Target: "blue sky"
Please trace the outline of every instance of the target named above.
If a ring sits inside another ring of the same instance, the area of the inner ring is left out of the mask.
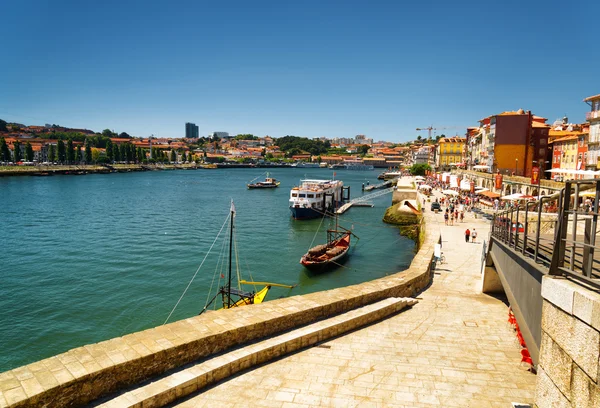
[[[85,127],[98,131],[107,128],[140,136],[183,137],[185,121],[195,122],[204,136],[215,130],[273,136],[350,137],[361,133],[378,140],[407,141],[427,132],[416,132],[415,127],[448,127],[435,133],[464,134],[466,126],[474,126],[480,118],[507,110],[527,109],[552,121],[566,114],[572,122],[582,122],[588,108],[582,98],[600,93],[600,54],[596,51],[597,33],[591,30],[600,11],[600,2],[516,1],[306,1],[59,1],[1,0],[0,48],[3,56],[0,65],[0,119],[28,124],[54,123],[71,127]]]

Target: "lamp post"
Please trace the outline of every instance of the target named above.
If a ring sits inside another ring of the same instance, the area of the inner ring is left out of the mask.
[[[518,169],[518,158],[516,158],[515,161],[515,176],[517,175]]]

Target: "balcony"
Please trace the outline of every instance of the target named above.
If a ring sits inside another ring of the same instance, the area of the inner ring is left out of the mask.
[[[591,120],[600,118],[600,111],[598,110],[594,111],[586,112],[586,120]]]

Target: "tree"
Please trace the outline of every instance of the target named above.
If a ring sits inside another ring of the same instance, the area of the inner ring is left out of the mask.
[[[75,153],[72,139],[69,139],[67,142],[67,148],[66,155],[67,155],[66,159],[68,164],[72,164],[74,162],[75,158]]]
[[[75,161],[78,162],[80,162],[85,159],[83,158],[81,146],[77,146],[76,153]]]
[[[117,136],[120,138],[131,138],[131,137],[128,133],[124,132],[122,132]]]
[[[5,162],[9,162],[11,158],[11,156],[10,151],[6,142],[4,138],[0,138],[0,155],[1,161]]]
[[[51,164],[52,163],[56,162],[57,159],[56,146],[51,144],[48,149],[48,160]]]
[[[176,154],[175,150],[171,150],[170,160],[171,162],[175,162],[176,160]]]
[[[413,175],[418,175],[423,176],[425,175],[425,171],[430,170],[431,170],[431,167],[427,164],[413,164],[409,169],[410,173]]]
[[[8,130],[7,126],[7,122],[1,119],[0,120],[0,132],[7,132]]]
[[[105,129],[102,131],[102,135],[109,138],[113,137],[116,135],[109,129]]]
[[[28,162],[32,162],[34,157],[34,153],[31,145],[30,142],[27,142],[25,148],[25,153],[26,161]]]
[[[119,154],[121,161],[127,161],[127,153],[125,143],[121,143],[119,146]]]
[[[138,163],[142,163],[145,158],[145,155],[143,149],[140,147],[138,147],[137,150],[137,159]]]
[[[112,146],[113,156],[114,162],[116,163],[121,161],[120,150],[118,145],[117,144],[113,144]]]
[[[67,162],[66,161],[66,148],[64,143],[60,138],[57,143],[57,150],[58,162],[63,163]]]
[[[109,162],[110,163],[112,163],[114,155],[113,154],[113,145],[111,140],[109,138],[106,142],[106,155]]]
[[[13,151],[14,163],[18,163],[22,159],[21,152],[21,146],[20,142],[16,141],[13,144]]]
[[[92,151],[91,146],[89,140],[86,139],[85,146],[85,162],[88,164],[92,163]]]
[[[357,150],[360,155],[365,156],[368,152],[370,148],[371,147],[365,144],[358,147]]]
[[[420,135],[418,135],[417,138],[418,141],[421,141],[422,140],[422,136]]]

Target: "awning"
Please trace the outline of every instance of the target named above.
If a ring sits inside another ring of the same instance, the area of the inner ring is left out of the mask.
[[[479,195],[480,195],[493,199],[501,197],[499,196],[501,195],[490,191],[480,191],[476,193]]]

